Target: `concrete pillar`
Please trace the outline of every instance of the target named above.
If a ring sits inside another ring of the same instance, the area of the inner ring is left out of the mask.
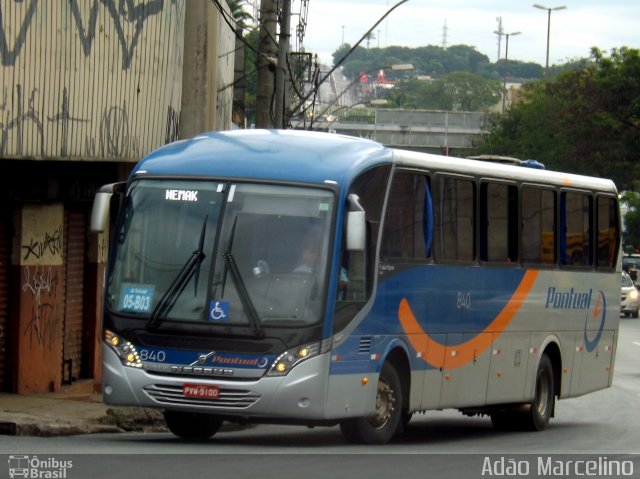
[[[217,66],[217,11],[211,2],[204,0],[191,0],[186,3],[184,45],[182,96],[182,105],[180,119],[180,138],[188,138],[199,133],[216,129],[215,120],[215,115],[217,104],[217,94],[215,80],[215,70]]]
[[[11,359],[15,368],[12,372],[12,390],[17,393],[34,393],[59,391],[62,384],[62,363],[64,304],[65,293],[63,255],[64,247],[64,209],[62,204],[25,204],[15,212],[14,224],[16,229],[11,260],[11,282],[21,287],[12,298],[11,337]]]

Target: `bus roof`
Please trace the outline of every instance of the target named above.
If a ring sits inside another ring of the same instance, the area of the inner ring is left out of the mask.
[[[452,157],[388,148],[374,141],[341,135],[297,130],[268,130],[253,129],[203,133],[192,138],[169,144],[152,152],[140,161],[133,172],[156,176],[233,178],[241,178],[310,183],[334,182],[338,184],[347,184],[360,173],[376,165],[394,163],[399,166],[424,169],[433,172],[465,173],[501,179],[587,189],[616,193],[616,188],[611,180],[513,165]]]
[[[572,188],[576,188],[593,190],[616,194],[617,190],[612,180],[600,178],[527,167],[514,164],[509,164],[443,156],[402,150],[394,150],[394,162],[399,166],[424,169],[431,172],[446,172],[458,174],[471,174],[483,177],[534,183]]]
[[[392,151],[373,141],[340,135],[296,130],[266,130],[252,129],[204,133],[187,140],[180,141],[164,146],[146,156],[135,168],[134,173],[144,172],[149,175],[160,175],[227,178],[248,178],[300,182],[321,183],[329,181],[341,184],[346,183],[363,171],[375,165],[392,162]]]

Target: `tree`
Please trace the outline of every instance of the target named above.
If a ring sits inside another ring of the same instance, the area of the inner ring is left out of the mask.
[[[245,50],[246,54],[245,69],[245,113],[247,124],[255,124],[256,118],[257,75],[258,63],[257,59],[258,55],[259,37],[259,28],[254,28],[247,33],[244,37],[247,47]]]
[[[244,32],[250,28],[254,20],[253,16],[245,9],[249,4],[247,0],[227,0],[227,5],[228,5],[232,15],[242,32]]]
[[[452,72],[439,79],[430,81],[416,80],[401,83],[388,93],[387,98],[393,105],[401,108],[424,109],[437,109],[455,111],[482,111],[496,104],[501,96],[502,87],[499,81],[487,80],[470,72]]]
[[[372,32],[370,32],[365,36],[366,40],[367,50],[370,46],[370,43],[371,41],[376,39],[376,35]]]
[[[578,70],[561,73],[557,78],[526,83],[521,93],[521,101],[512,106],[506,115],[496,118],[491,132],[480,147],[480,151],[526,158],[534,158],[546,164],[548,168],[614,179],[620,189],[629,189],[640,173],[640,80],[640,51],[623,47],[613,50],[610,57],[606,57],[597,49],[592,49],[591,63]]]
[[[636,247],[640,246],[640,194],[633,191],[631,191],[624,194],[621,201],[627,205],[628,210],[624,217],[624,243],[626,248],[631,248],[634,252]],[[636,190],[638,185],[636,183]]]

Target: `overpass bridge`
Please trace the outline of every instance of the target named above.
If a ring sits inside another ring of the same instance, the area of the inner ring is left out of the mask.
[[[471,149],[480,138],[488,133],[490,129],[490,115],[482,112],[458,112],[434,110],[419,110],[377,109],[371,110],[371,114],[362,116],[366,121],[346,121],[338,119],[334,121],[320,120],[313,122],[313,129],[332,132],[371,139],[390,147],[398,147],[412,149],[438,149],[442,150],[461,149]],[[305,128],[302,124],[294,124],[293,128]]]

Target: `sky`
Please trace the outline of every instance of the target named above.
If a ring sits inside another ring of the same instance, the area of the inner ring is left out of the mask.
[[[446,46],[462,44],[474,47],[494,62],[498,59],[498,18],[502,19],[503,33],[522,32],[509,37],[508,59],[537,63],[544,66],[546,61],[548,11],[532,7],[535,2],[549,9],[565,5],[566,9],[551,11],[549,54],[549,65],[558,64],[571,60],[589,56],[591,47],[595,46],[607,53],[622,46],[640,49],[640,0],[574,0],[549,2],[534,0],[409,0],[393,10],[372,32],[377,38],[370,41],[370,47],[404,46],[415,47],[430,45],[444,46],[446,36]],[[302,45],[306,51],[318,54],[322,63],[333,64],[332,54],[343,42],[353,45],[391,9],[399,0],[309,0],[306,33]],[[292,32],[298,23],[301,0],[293,0]],[[500,59],[505,57],[505,36],[502,36]]]

